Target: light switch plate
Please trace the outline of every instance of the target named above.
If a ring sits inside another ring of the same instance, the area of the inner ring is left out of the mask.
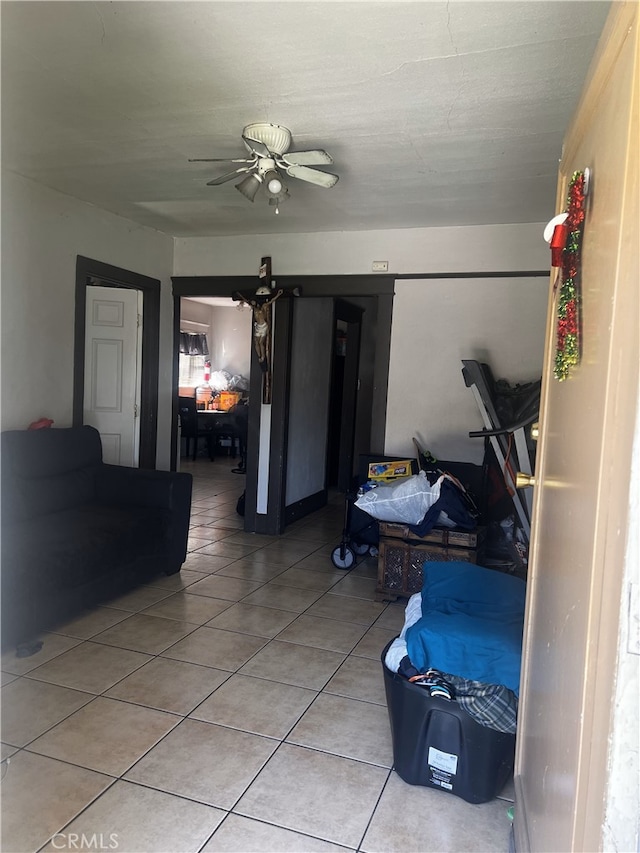
[[[388,261],[372,261],[372,272],[388,272]]]

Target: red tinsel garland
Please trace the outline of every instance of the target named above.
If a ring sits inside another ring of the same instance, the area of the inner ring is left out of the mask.
[[[562,251],[562,281],[558,298],[557,333],[554,375],[560,382],[568,378],[571,367],[578,365],[580,358],[580,338],[579,281],[581,262],[581,244],[583,227],[585,216],[585,176],[583,172],[574,172],[568,189],[566,226],[567,236],[566,243]]]

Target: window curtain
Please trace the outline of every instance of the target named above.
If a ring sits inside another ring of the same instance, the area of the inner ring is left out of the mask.
[[[180,332],[180,354],[192,356],[208,356],[209,354],[207,339],[205,334],[198,334],[186,332]]]
[[[203,383],[204,379],[204,366],[205,356],[191,356],[181,353],[179,356],[179,385],[187,387],[195,387]]]

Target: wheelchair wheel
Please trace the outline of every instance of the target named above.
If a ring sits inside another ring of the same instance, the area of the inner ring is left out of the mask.
[[[331,559],[334,566],[339,569],[346,570],[352,568],[355,563],[356,557],[353,550],[349,546],[343,545],[339,545],[331,552]]]

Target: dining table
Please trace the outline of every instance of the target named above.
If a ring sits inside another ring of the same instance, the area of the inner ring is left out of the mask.
[[[198,409],[196,413],[200,427],[205,430],[214,432],[218,438],[228,437],[231,441],[231,455],[235,458],[237,452],[241,451],[240,443],[236,423],[235,416],[228,411],[217,409]]]

